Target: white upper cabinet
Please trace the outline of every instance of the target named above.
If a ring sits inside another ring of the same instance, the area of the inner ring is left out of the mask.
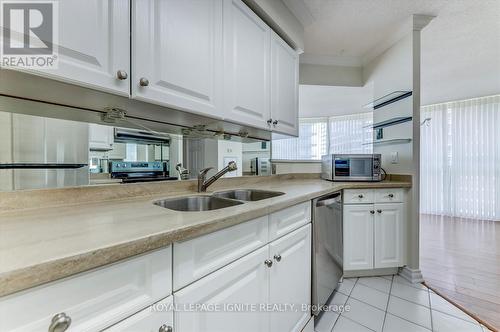
[[[29,72],[42,76],[108,92],[128,96],[129,92],[130,45],[129,36],[129,0],[65,0],[58,1],[59,17],[58,69],[48,70],[33,70]]]
[[[224,68],[225,78],[224,83],[225,103],[224,112],[225,118],[229,121],[260,128],[271,129],[267,122],[270,118],[270,43],[271,29],[240,0],[225,0],[224,5]]]
[[[161,105],[221,119],[223,76],[222,35],[222,0],[134,0],[133,5],[132,20],[132,76],[131,89],[133,98]]]
[[[299,64],[299,57],[296,51],[294,50],[274,32],[272,32],[271,41],[271,115],[273,122],[273,131],[285,134],[298,135],[298,108]]]

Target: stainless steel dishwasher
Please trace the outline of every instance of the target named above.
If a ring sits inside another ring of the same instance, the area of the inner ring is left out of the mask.
[[[312,300],[313,308],[312,313],[317,316],[320,312],[319,308],[325,304],[333,292],[341,278],[343,273],[343,228],[342,193],[340,191],[317,198],[312,201],[313,219],[313,251],[312,264],[313,268],[312,275]]]

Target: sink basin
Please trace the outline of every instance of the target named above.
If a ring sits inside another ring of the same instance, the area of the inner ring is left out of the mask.
[[[167,199],[154,202],[154,204],[162,207],[178,211],[206,211],[215,210],[237,205],[243,204],[242,202],[211,196],[189,196],[191,197],[186,197]]]
[[[217,192],[213,194],[214,197],[218,197],[238,200],[245,201],[257,201],[278,196],[285,194],[282,192],[270,191],[251,189],[239,189],[235,190],[232,190]]]

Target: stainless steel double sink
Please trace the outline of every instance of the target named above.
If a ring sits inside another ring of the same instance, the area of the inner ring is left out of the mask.
[[[248,201],[257,201],[283,195],[283,192],[270,191],[251,189],[237,189],[218,192],[211,195],[200,195],[176,198],[161,200],[154,202],[154,204],[168,209],[179,211],[191,211],[195,212],[215,210],[232,206],[240,205]]]

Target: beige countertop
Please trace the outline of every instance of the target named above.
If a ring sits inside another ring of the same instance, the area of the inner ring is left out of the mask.
[[[163,208],[152,204],[156,199],[197,194],[192,191],[193,183],[187,181],[184,187],[180,184],[142,185],[103,186],[99,189],[82,189],[78,188],[39,192],[16,193],[10,201],[28,203],[35,200],[36,195],[46,197],[51,195],[66,198],[65,204],[41,203],[38,196],[34,209],[2,209],[0,216],[0,296],[5,295],[71,275],[165,246],[171,243],[191,238],[262,216],[340,189],[359,188],[411,187],[411,182],[397,181],[343,183],[326,181],[315,178],[299,178],[292,176],[273,176],[266,179],[259,178],[224,181],[214,184],[212,190],[221,190],[233,188],[253,188],[285,192],[285,195],[217,210],[201,212],[179,212]],[[102,190],[102,196],[110,199],[102,202],[85,199],[85,190],[92,190],[93,195]],[[131,195],[152,187],[156,189],[135,197]],[[129,195],[124,199],[118,199],[120,191]],[[78,203],[79,198],[71,195],[79,195],[82,203]]]

